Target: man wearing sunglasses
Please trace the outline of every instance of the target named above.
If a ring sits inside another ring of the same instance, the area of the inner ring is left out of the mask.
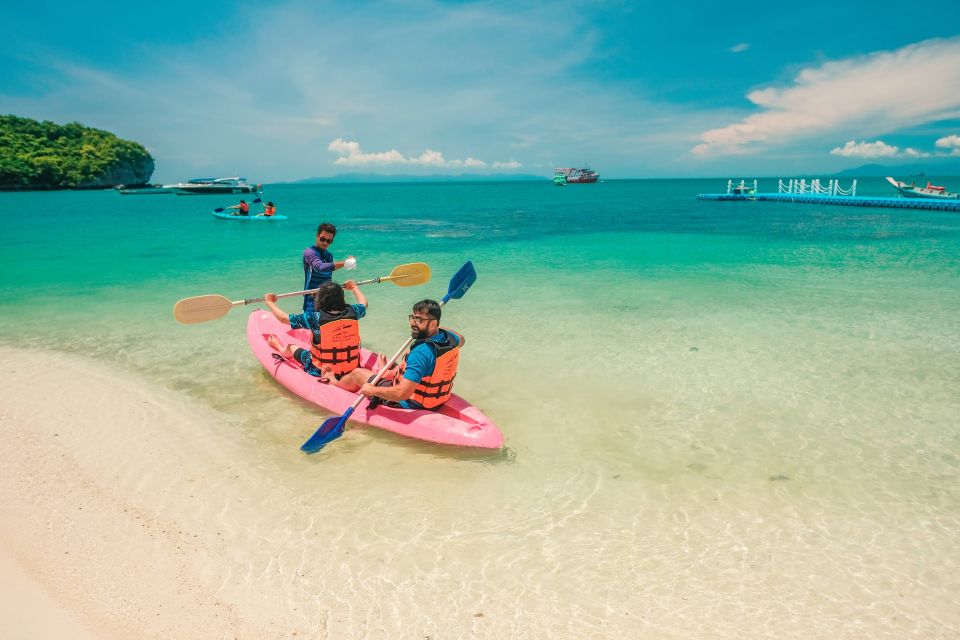
[[[403,408],[436,410],[450,398],[459,360],[460,349],[465,343],[465,337],[451,330],[439,327],[441,307],[435,300],[425,299],[415,304],[408,320],[414,342],[404,358],[391,386],[374,386],[367,382],[359,391],[372,400],[369,409],[384,401],[389,406],[398,406]]]
[[[355,267],[356,261],[353,256],[349,256],[345,261],[336,262],[333,255],[328,249],[333,242],[338,229],[332,224],[325,222],[320,224],[317,230],[315,245],[306,248],[303,253],[304,290],[310,290],[317,289],[321,284],[331,281],[333,270],[345,267],[349,270]],[[304,296],[303,307],[304,312],[314,312],[314,296],[310,294]]]

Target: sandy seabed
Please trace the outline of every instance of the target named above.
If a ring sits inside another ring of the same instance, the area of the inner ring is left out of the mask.
[[[885,498],[875,513],[832,506],[819,500],[784,501],[782,483],[764,480],[770,492],[743,494],[728,480],[690,500],[681,482],[628,484],[582,465],[571,475],[525,477],[520,465],[480,466],[405,448],[401,438],[384,440],[350,433],[324,458],[302,456],[294,446],[309,434],[286,420],[259,419],[257,437],[237,427],[236,420],[99,363],[66,354],[0,349],[0,639],[97,638],[102,640],[152,638],[626,638],[849,638],[956,637],[955,513],[919,518],[910,504]]]

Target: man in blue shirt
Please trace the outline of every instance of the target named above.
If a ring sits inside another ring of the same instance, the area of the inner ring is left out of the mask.
[[[381,401],[387,401],[388,405],[411,409],[437,409],[450,398],[459,360],[459,350],[465,343],[463,336],[449,329],[439,327],[441,309],[437,301],[426,299],[415,304],[412,313],[408,318],[414,343],[405,357],[398,373],[391,386],[375,386],[366,382],[359,391],[372,400],[371,408]]]
[[[315,245],[306,248],[303,253],[304,290],[310,290],[315,289],[325,282],[331,281],[333,270],[346,266],[350,270],[356,263],[354,256],[348,256],[347,260],[340,262],[335,262],[333,254],[328,249],[334,240],[337,230],[333,224],[324,222],[318,226]],[[304,312],[314,312],[314,295],[304,295],[303,308]]]

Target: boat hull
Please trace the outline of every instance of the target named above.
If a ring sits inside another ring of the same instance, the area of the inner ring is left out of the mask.
[[[161,188],[155,189],[122,189],[118,190],[121,195],[150,195],[171,194],[173,191]]]
[[[276,214],[272,216],[256,215],[249,215],[245,216],[236,214],[231,214],[219,212],[215,212],[211,215],[219,219],[239,221],[270,221],[287,220],[287,216]]]
[[[913,186],[896,180],[891,177],[885,178],[897,191],[902,196],[908,198],[923,199],[946,200],[953,201],[960,200],[960,193],[956,193],[938,189],[936,190]]]
[[[212,195],[235,194],[246,194],[257,193],[256,187],[251,184],[246,186],[208,186],[186,187],[174,187],[169,189],[177,195]]]
[[[367,402],[362,402],[351,416],[351,420],[393,432],[403,436],[441,444],[492,449],[503,447],[503,436],[495,424],[479,410],[461,397],[455,394],[437,411],[399,409],[382,405],[371,411],[366,410]],[[359,396],[334,385],[321,383],[319,379],[306,373],[297,362],[273,357],[277,353],[266,343],[267,335],[276,335],[282,344],[290,344],[295,348],[310,349],[310,335],[308,331],[280,323],[271,313],[257,309],[248,318],[247,337],[254,354],[268,373],[284,387],[300,397],[334,414],[343,414]],[[372,370],[377,357],[375,353],[361,348],[361,365]]]

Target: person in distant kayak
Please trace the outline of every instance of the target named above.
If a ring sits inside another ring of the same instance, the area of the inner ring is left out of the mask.
[[[333,282],[324,283],[313,296],[315,311],[287,315],[276,305],[277,297],[274,293],[265,293],[265,301],[276,319],[296,329],[308,329],[312,335],[312,345],[309,351],[282,344],[277,336],[271,334],[267,339],[268,344],[283,357],[297,360],[306,372],[324,382],[330,382],[328,376],[332,376],[336,385],[354,392],[373,374],[370,370],[360,367],[360,343],[359,320],[365,316],[368,305],[367,300],[354,281],[350,280],[343,285]],[[356,304],[346,305],[343,289],[352,290],[357,300]]]
[[[264,208],[264,212],[260,215],[267,217],[272,217],[274,214],[275,216],[276,208],[272,201],[268,201]]]
[[[441,307],[435,300],[425,299],[415,304],[408,318],[412,336],[414,341],[389,386],[372,385],[368,382],[362,385],[359,392],[371,399],[370,409],[383,402],[389,406],[413,409],[425,409],[436,410],[452,396],[453,381],[457,372],[460,350],[465,343],[465,338],[452,330],[440,327]]]
[[[226,208],[231,209],[237,209],[238,211],[232,215],[249,216],[249,204],[245,200],[241,199],[239,204]]]
[[[315,245],[308,247],[303,251],[304,290],[310,290],[315,289],[325,282],[330,282],[334,270],[346,266],[348,270],[355,267],[356,261],[353,256],[349,256],[346,261],[336,262],[333,255],[328,249],[333,242],[338,229],[332,224],[325,222],[318,226]],[[304,295],[303,312],[314,311],[314,295]]]

